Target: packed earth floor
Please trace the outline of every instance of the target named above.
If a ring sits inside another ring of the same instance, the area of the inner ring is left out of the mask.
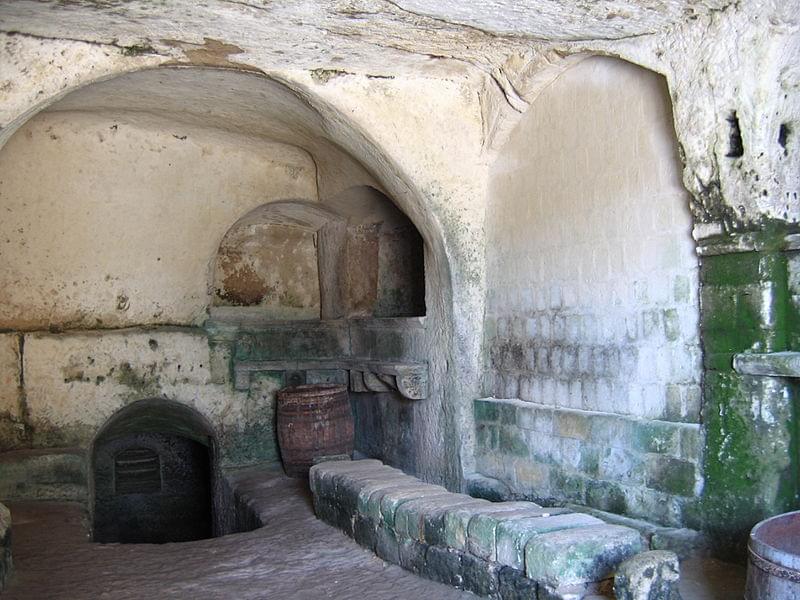
[[[472,594],[415,576],[397,566],[385,563],[336,529],[315,518],[306,481],[290,479],[277,472],[267,480],[271,493],[267,525],[257,530],[205,540],[175,544],[95,544],[90,541],[87,515],[81,504],[60,502],[9,502],[13,517],[13,546],[15,571],[10,588],[2,594],[3,600],[160,599],[273,599],[277,600],[360,599],[423,599],[442,600],[477,598]],[[684,600],[716,600],[741,598],[744,581],[742,571],[712,560],[684,562],[681,589]]]

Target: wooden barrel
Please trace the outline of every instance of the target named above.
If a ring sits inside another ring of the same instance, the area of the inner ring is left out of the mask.
[[[284,470],[290,477],[306,477],[315,459],[325,456],[344,455],[352,455],[354,447],[354,423],[346,386],[334,384],[313,384],[288,387],[277,392],[277,427],[278,439]]]
[[[776,516],[761,522],[754,527],[750,535],[748,547],[748,563],[747,582],[745,596],[746,600],[800,600],[800,510]]]

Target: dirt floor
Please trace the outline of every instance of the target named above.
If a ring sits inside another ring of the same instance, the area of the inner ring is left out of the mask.
[[[277,475],[269,483],[275,501],[270,503],[268,525],[258,530],[207,540],[177,544],[95,544],[90,542],[85,512],[79,504],[44,502],[10,503],[15,571],[10,588],[2,594],[3,600],[160,599],[325,599],[465,599],[477,596],[414,576],[397,566],[386,564],[337,530],[315,519],[304,482]],[[684,562],[681,590],[684,600],[731,600],[742,597],[744,571],[713,560]]]

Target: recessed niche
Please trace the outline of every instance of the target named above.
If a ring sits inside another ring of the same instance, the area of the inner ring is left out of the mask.
[[[425,316],[424,242],[416,227],[384,194],[368,186],[357,186],[322,202],[290,200],[265,204],[244,216],[231,227],[221,241],[214,265],[213,302],[214,307],[258,307],[260,316],[279,320]]]
[[[166,400],[155,399],[136,402],[123,409],[110,419],[95,439],[92,456],[93,492],[93,540],[102,543],[160,543],[189,541],[211,537],[214,531],[214,454],[211,431],[191,409]]]

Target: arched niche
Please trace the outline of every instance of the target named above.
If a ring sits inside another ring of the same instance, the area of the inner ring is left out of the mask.
[[[213,298],[213,266],[220,242],[232,224],[258,206],[284,198],[299,198],[320,205],[353,187],[377,189],[409,218],[424,243],[425,319],[356,319],[360,337],[341,336],[341,341],[356,340],[358,356],[373,361],[421,363],[437,375],[416,390],[426,401],[413,404],[412,444],[417,448],[412,469],[427,479],[458,485],[460,424],[454,415],[465,405],[465,393],[448,395],[451,389],[476,388],[475,330],[454,338],[455,321],[471,318],[477,300],[465,285],[454,286],[453,278],[464,280],[468,271],[451,268],[451,260],[460,260],[449,237],[463,236],[457,228],[442,227],[446,211],[422,190],[423,183],[405,165],[403,148],[381,146],[341,99],[328,97],[299,80],[287,80],[257,72],[184,65],[137,70],[122,62],[113,72],[95,80],[87,67],[76,86],[36,102],[0,133],[6,158],[20,155],[14,147],[40,119],[57,119],[94,146],[91,157],[49,128],[51,123],[39,123],[40,142],[53,145],[49,154],[58,158],[73,157],[80,163],[54,174],[35,147],[29,154],[39,174],[47,173],[53,192],[20,202],[27,247],[14,255],[18,263],[7,269],[10,278],[25,269],[25,285],[6,286],[17,294],[5,322],[7,328],[141,327],[205,324],[213,345],[231,343],[232,331],[250,318],[219,319],[207,312]],[[93,179],[114,193],[86,194],[73,181],[73,173],[93,173],[113,159],[120,164]],[[108,151],[109,136],[136,136],[122,154]],[[138,193],[140,183],[147,182],[159,201],[145,204]],[[215,381],[225,381],[227,350],[222,349]],[[33,418],[48,421],[46,401],[33,410]],[[91,204],[80,209],[65,199],[66,184],[76,201]],[[286,322],[288,339],[298,341],[297,326]],[[140,154],[144,145],[157,154],[144,163]],[[76,394],[66,400],[71,407],[84,401]],[[345,304],[328,315],[347,316]],[[194,157],[191,170],[183,167],[187,157]],[[325,310],[324,292],[320,295],[320,316]],[[398,314],[379,309],[373,316]],[[145,167],[151,167],[160,175],[156,179]],[[166,155],[181,158],[179,166]],[[32,232],[41,243],[31,244]],[[247,178],[240,175],[246,162]]]
[[[425,290],[424,241],[416,227],[388,196],[371,186],[355,186],[322,201],[347,219],[345,279],[345,313],[350,317],[412,317],[425,316]]]
[[[504,427],[497,433],[478,410],[478,471],[505,480],[517,493],[569,501],[680,526],[686,524],[684,512],[701,480],[699,442],[680,447],[669,440],[700,438],[700,385],[702,376],[699,325],[699,279],[688,193],[684,188],[666,80],[658,74],[618,59],[590,56],[565,71],[542,90],[514,128],[492,166],[487,213],[486,396],[525,401],[512,404],[522,427]],[[491,447],[497,435],[520,442],[512,450],[530,457],[523,470],[513,471],[507,448]]]
[[[216,465],[216,443],[213,429],[204,417],[189,407],[173,401],[155,398],[137,401],[116,412],[102,427],[94,438],[91,449],[92,515],[94,541],[104,543],[160,543],[189,541],[211,537],[214,533],[219,503],[214,490],[217,484]]]
[[[258,307],[261,318],[284,319],[399,317],[425,316],[424,241],[415,226],[386,195],[370,186],[355,186],[319,203],[301,200],[276,201],[256,208],[237,221],[222,238],[214,263],[213,284],[213,307]]]
[[[256,208],[240,219],[228,230],[221,242],[215,259],[213,291],[213,306],[258,306],[265,318],[287,319],[336,318],[339,284],[338,278],[345,227],[342,217],[311,202],[296,200],[270,203]]]

